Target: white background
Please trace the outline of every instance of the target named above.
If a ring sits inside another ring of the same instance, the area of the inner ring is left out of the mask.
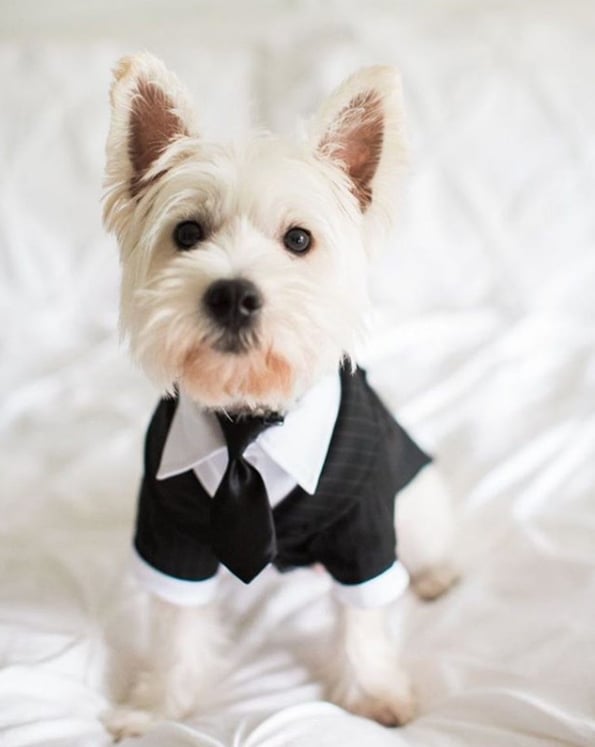
[[[229,655],[232,672],[214,684],[211,699],[188,725],[164,725],[138,745],[224,745],[230,747],[405,745],[417,747],[595,745],[595,43],[595,4],[587,0],[481,2],[472,0],[213,2],[4,2],[0,8],[0,378],[0,487],[0,746],[5,747],[95,747],[108,744],[97,717],[108,704],[109,682],[123,679],[131,654],[120,654],[114,670],[107,655],[141,638],[136,621],[144,603],[125,573],[144,429],[156,396],[117,344],[117,253],[101,228],[100,201],[110,71],[119,55],[145,47],[162,56],[195,94],[207,134],[241,136],[251,124],[290,132],[344,76],[365,63],[387,62],[399,65],[404,79],[412,154],[408,188],[394,241],[372,274],[378,317],[364,358],[373,381],[421,442],[434,451],[447,473],[457,507],[462,583],[449,596],[429,606],[408,597],[393,610],[393,622],[403,629],[406,662],[417,688],[420,717],[404,730],[385,730],[326,705],[308,665],[324,656],[334,617],[325,578],[301,571],[281,579],[268,573],[247,591],[228,581],[225,600],[238,644]]]

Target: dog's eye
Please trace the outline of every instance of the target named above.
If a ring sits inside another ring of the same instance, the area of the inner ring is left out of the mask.
[[[173,237],[177,247],[181,250],[188,250],[192,248],[204,238],[204,232],[202,227],[197,221],[183,221],[176,226],[174,230]]]
[[[293,227],[286,232],[283,239],[285,247],[294,254],[303,254],[307,252],[311,246],[312,238],[310,232],[305,229],[297,227]]]

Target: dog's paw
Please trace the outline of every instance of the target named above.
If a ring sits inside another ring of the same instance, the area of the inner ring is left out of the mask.
[[[329,700],[350,713],[376,721],[382,725],[391,727],[403,725],[409,722],[415,715],[415,701],[408,676],[397,666],[384,670],[380,668],[374,677],[366,677],[364,683],[354,670],[348,676],[339,680],[326,691]]]
[[[402,726],[412,720],[415,714],[415,702],[411,692],[407,694],[378,696],[378,697],[363,695],[342,707],[352,713],[375,721],[386,727]]]
[[[459,574],[453,566],[448,564],[444,564],[423,571],[415,575],[411,580],[411,586],[416,595],[422,599],[429,601],[438,598],[453,586],[459,580]]]
[[[123,706],[109,711],[101,716],[101,720],[105,728],[112,736],[114,742],[118,742],[125,738],[141,736],[148,732],[158,722],[158,717],[147,711]]]

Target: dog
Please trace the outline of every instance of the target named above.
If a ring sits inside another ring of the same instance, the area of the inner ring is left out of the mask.
[[[121,325],[135,359],[163,394],[149,429],[135,540],[135,564],[139,580],[151,594],[151,638],[147,666],[138,672],[126,702],[105,718],[115,738],[144,733],[158,718],[178,719],[192,712],[219,671],[222,655],[216,591],[223,565],[247,583],[271,561],[282,570],[320,562],[332,577],[340,611],[336,650],[324,675],[327,698],[350,712],[390,725],[405,724],[415,713],[411,687],[385,625],[385,608],[410,585],[423,599],[441,595],[457,578],[451,560],[453,524],[448,496],[434,464],[385,409],[354,360],[369,302],[366,275],[370,258],[381,243],[394,215],[405,159],[402,95],[398,73],[387,65],[363,69],[342,83],[294,142],[259,133],[241,145],[212,142],[202,136],[198,116],[186,90],[161,61],[146,53],[122,59],[116,67],[111,92],[112,117],[107,145],[105,225],[116,234],[122,258]]]

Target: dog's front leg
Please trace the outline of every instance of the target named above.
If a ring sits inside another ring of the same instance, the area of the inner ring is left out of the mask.
[[[388,726],[400,725],[409,721],[414,716],[414,703],[408,677],[399,662],[398,643],[389,636],[385,608],[365,609],[341,605],[340,612],[340,632],[328,674],[328,694],[331,701],[351,712],[377,721]]]
[[[219,668],[222,637],[216,606],[212,604],[198,607],[181,607],[152,597],[149,606],[150,621],[149,646],[144,667],[134,676],[129,694],[124,705],[109,712],[104,719],[105,725],[117,741],[125,737],[143,734],[156,722],[163,719],[179,719],[191,712],[201,701],[202,695],[208,691]]]
[[[420,598],[428,600],[437,598],[450,588],[458,579],[458,572],[452,559],[454,542],[454,519],[449,492],[437,467],[429,464],[399,495],[396,502],[396,532],[398,539],[399,558],[410,574],[412,588]]]

